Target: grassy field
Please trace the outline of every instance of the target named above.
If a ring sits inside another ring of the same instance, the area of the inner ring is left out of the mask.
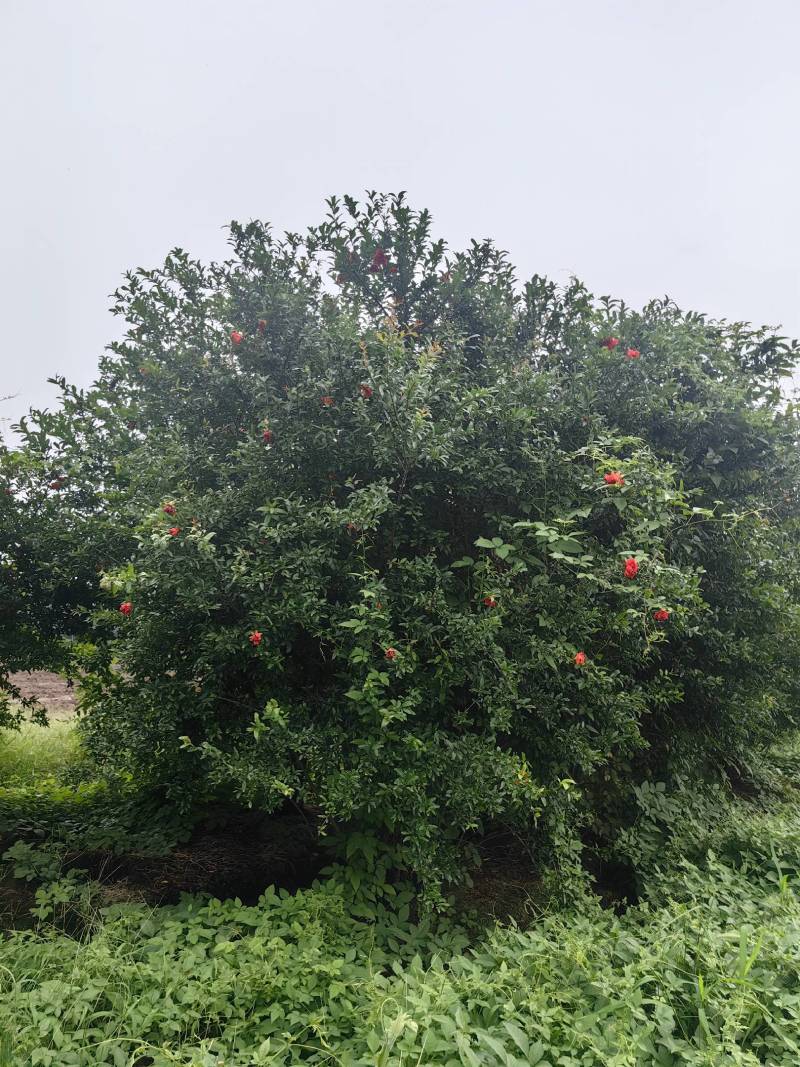
[[[47,727],[25,722],[19,731],[0,731],[0,783],[4,786],[31,786],[48,777],[58,777],[78,755],[78,745],[73,716],[69,715],[54,720]]]
[[[7,931],[0,942],[0,1066],[5,1067],[223,1067],[306,1063],[364,1067],[447,1065],[525,1067],[656,1067],[744,1065],[796,1066],[800,1061],[800,817],[796,791],[797,751],[776,754],[772,780],[748,801],[711,788],[705,797],[655,788],[641,791],[639,819],[621,848],[639,871],[639,903],[620,914],[602,907],[589,892],[568,909],[553,907],[525,929],[445,917],[415,920],[411,887],[395,886],[389,894],[363,888],[356,893],[342,870],[296,893],[266,891],[255,904],[190,895],[170,907],[111,902],[101,881],[68,865],[56,831],[11,846],[4,866],[30,890],[34,929]],[[49,728],[30,727],[0,739],[0,800],[24,806],[74,768],[80,750],[73,724],[62,721]]]

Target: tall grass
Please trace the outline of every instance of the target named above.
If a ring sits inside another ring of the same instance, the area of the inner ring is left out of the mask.
[[[31,786],[43,779],[57,776],[72,761],[77,757],[79,748],[74,719],[52,720],[48,727],[24,722],[19,730],[0,730],[0,786]]]

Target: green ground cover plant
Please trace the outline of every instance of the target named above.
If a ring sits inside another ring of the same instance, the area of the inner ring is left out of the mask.
[[[619,915],[585,896],[579,907],[551,911],[524,929],[500,926],[481,933],[459,921],[434,916],[415,922],[412,887],[354,889],[341,873],[294,895],[268,890],[256,905],[188,897],[173,907],[115,906],[98,913],[94,887],[74,875],[44,885],[37,895],[38,929],[7,935],[0,943],[0,1061],[8,1066],[206,1067],[312,1063],[367,1067],[418,1064],[568,1067],[796,1064],[800,1055],[800,908],[797,895],[800,837],[796,790],[790,786],[748,801],[711,789],[705,797],[663,787],[641,793],[635,826],[620,847],[639,851],[642,902]],[[81,935],[67,937],[59,927],[68,915],[84,917]]]

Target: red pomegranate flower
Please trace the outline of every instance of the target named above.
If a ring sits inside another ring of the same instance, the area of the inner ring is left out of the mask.
[[[639,359],[641,354],[639,350],[635,348],[629,347],[626,352],[627,358],[634,360]]]
[[[631,557],[625,560],[624,573],[625,578],[630,579],[636,578],[639,570],[639,565],[635,558]]]
[[[497,606],[497,600],[493,596],[489,595],[483,599],[483,604],[489,608],[493,608]]]
[[[249,634],[249,638],[248,639],[253,646],[255,647],[261,644],[263,637],[262,632],[255,630]]]
[[[177,536],[180,532],[180,527],[174,526],[168,529],[169,534],[173,537]]]
[[[267,320],[262,318],[257,320],[257,329],[259,334],[264,335],[266,331],[267,325]]]
[[[237,330],[233,330],[230,334],[230,339],[234,345],[239,345],[243,339],[243,334]]]
[[[372,272],[376,272],[386,267],[389,263],[389,258],[387,254],[380,246],[375,252],[372,258],[370,269]]]
[[[583,651],[579,651],[574,657],[574,661],[575,665],[580,667],[585,665],[587,661],[587,656]]]
[[[334,404],[334,400],[333,396],[326,395],[321,398],[322,405],[325,407],[330,407]]]
[[[610,336],[601,341],[601,346],[606,348],[610,351],[614,349],[618,346],[620,342],[618,338]]]
[[[120,613],[127,617],[132,613],[133,607],[132,603],[128,601],[121,603],[118,609]]]
[[[624,476],[618,471],[611,471],[604,475],[605,484],[623,486],[625,482]]]
[[[392,661],[396,659],[398,655],[398,651],[392,647],[390,647],[385,650],[385,659]]]
[[[374,390],[370,385],[363,383],[359,387],[361,396],[366,399],[370,399],[373,395]]]
[[[665,622],[669,620],[670,616],[670,612],[665,609],[660,609],[653,612],[653,617],[656,621],[661,622]]]
[[[176,506],[172,503],[168,503],[163,506],[163,512],[166,514],[171,516],[176,514]]]
[[[262,439],[266,444],[270,444],[273,440],[274,435],[270,429],[266,428],[262,433]]]

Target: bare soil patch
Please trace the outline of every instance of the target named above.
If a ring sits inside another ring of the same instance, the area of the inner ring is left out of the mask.
[[[43,705],[54,718],[65,719],[74,715],[76,702],[74,691],[63,678],[50,672],[36,671],[15,673],[10,676],[12,683],[18,687],[24,697],[35,698]]]
[[[328,859],[319,848],[316,828],[302,817],[282,816],[260,819],[243,816],[216,830],[199,827],[189,842],[162,856],[139,854],[116,854],[101,851],[69,854],[66,865],[85,869],[103,884],[108,895],[108,903],[126,900],[146,901],[151,904],[175,903],[183,893],[200,893],[222,898],[238,897],[246,903],[254,903],[269,885],[295,892],[310,885]]]
[[[481,841],[478,848],[481,858],[481,866],[470,873],[469,884],[458,889],[455,894],[457,912],[465,914],[474,913],[482,923],[487,920],[505,922],[512,921],[524,928],[529,925],[540,911],[543,900],[541,873],[528,849],[522,840],[508,830],[490,833]]]
[[[8,877],[0,880],[0,937],[5,930],[20,929],[25,929],[33,925],[30,910],[35,905],[35,889],[28,883]]]

